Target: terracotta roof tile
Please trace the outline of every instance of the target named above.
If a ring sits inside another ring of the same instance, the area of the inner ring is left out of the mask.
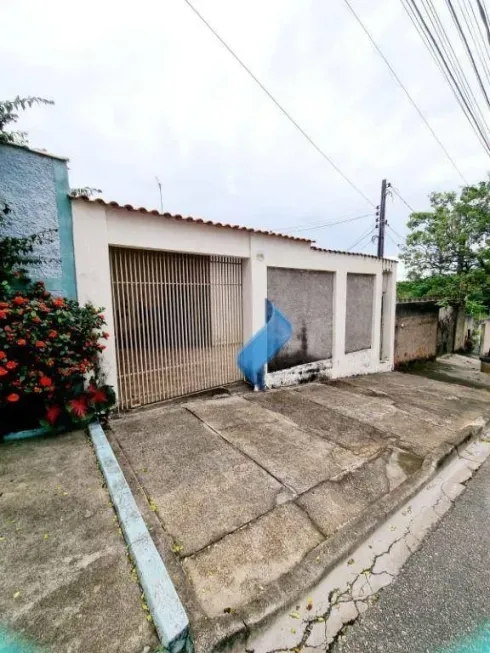
[[[367,254],[360,252],[352,252],[348,251],[336,250],[324,248],[319,247],[312,244],[310,248],[315,251],[336,254],[348,255],[353,256],[360,256],[369,258],[373,258],[379,260],[377,256],[372,254]],[[382,260],[387,262],[396,263],[397,261],[396,259],[384,257]]]
[[[174,215],[167,212],[162,213],[156,210],[150,210],[143,207],[136,208],[129,204],[122,205],[114,201],[109,201],[99,198],[89,198],[85,196],[71,196],[71,200],[80,200],[92,203],[95,203],[115,208],[120,208],[144,214],[159,216],[164,218],[178,220],[217,227],[276,237],[278,237],[310,244],[314,241],[310,239],[248,227],[213,221],[200,218],[189,217],[185,217],[179,214]]]

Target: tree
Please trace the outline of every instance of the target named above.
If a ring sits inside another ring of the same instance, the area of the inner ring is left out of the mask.
[[[431,296],[439,299],[442,305],[466,306],[471,313],[488,312],[490,307],[490,181],[463,188],[459,196],[456,192],[432,193],[430,197],[431,211],[411,214],[407,227],[412,231],[407,237],[401,256],[408,269],[409,282],[405,282],[399,289],[405,296],[410,291],[415,296]]]
[[[45,98],[28,96],[23,98],[17,95],[16,99],[0,101],[0,143],[8,143],[20,145],[26,145],[28,142],[26,132],[18,131],[7,131],[6,127],[18,121],[19,117],[19,112],[36,105],[54,105],[53,101]]]

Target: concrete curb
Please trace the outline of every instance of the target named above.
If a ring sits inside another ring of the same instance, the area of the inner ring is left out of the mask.
[[[179,653],[184,650],[191,651],[192,647],[189,631],[189,621],[168,573],[151,537],[105,433],[99,423],[91,423],[88,428],[93,445],[114,506],[117,512],[123,533],[130,553],[134,561],[142,588],[157,631],[162,643],[170,653]]]

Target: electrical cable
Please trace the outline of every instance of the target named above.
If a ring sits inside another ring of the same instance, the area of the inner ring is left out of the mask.
[[[239,57],[234,51],[194,6],[189,0],[183,0],[232,56],[276,106],[282,113],[314,148],[336,171],[362,198],[374,207],[376,206],[364,193],[334,162],[315,142],[298,123],[287,111],[264,85]]]
[[[395,241],[388,232],[385,232],[386,237],[399,249],[400,248],[400,244],[396,243]]]
[[[289,230],[291,231],[300,232],[305,231],[309,231],[326,228],[337,225],[351,222],[359,220],[363,218],[372,217],[376,214],[372,214],[368,214],[357,216],[352,218],[330,222],[325,223],[317,226],[311,227],[302,227],[297,229]]]
[[[452,0],[446,0],[446,4],[448,7],[455,23],[460,36],[466,50],[479,85],[486,102],[490,109],[490,101],[476,64],[474,57],[465,34],[453,5]]]
[[[387,224],[388,229],[390,229],[397,237],[403,241],[405,240],[404,237],[399,234],[391,225]]]
[[[412,23],[449,85],[460,107],[468,120],[470,125],[487,155],[490,153],[490,149],[488,146],[488,139],[485,135],[482,127],[474,113],[474,109],[470,106],[471,102],[458,82],[455,78],[459,73],[451,69],[440,47],[416,4],[415,0],[401,0],[403,6]],[[466,184],[469,182],[463,177]]]
[[[344,0],[344,2],[367,36],[372,44],[387,66],[395,80],[405,93],[410,102],[417,112],[446,156],[449,160],[454,168],[465,182],[467,183],[464,176],[428,121],[423,113],[407,89],[374,39],[348,0]]]
[[[398,197],[407,207],[413,214],[416,211],[410,205],[403,197],[400,193],[397,188],[392,185],[390,187]]]
[[[376,230],[376,227],[371,227],[370,229],[363,233],[363,235],[350,246],[346,251],[348,252],[358,245],[368,236]]]

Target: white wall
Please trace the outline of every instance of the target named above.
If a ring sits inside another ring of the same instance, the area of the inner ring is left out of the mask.
[[[231,256],[243,259],[243,309],[244,343],[265,324],[265,302],[267,295],[267,267],[278,267],[330,271],[335,273],[334,292],[333,348],[332,360],[322,366],[322,373],[333,378],[393,369],[393,347],[395,318],[396,262],[369,257],[312,250],[308,243],[242,231],[228,229],[139,213],[125,209],[109,207],[93,202],[74,200],[72,204],[76,269],[79,298],[104,307],[109,331],[113,332],[113,323],[109,255],[109,245],[200,254]],[[375,274],[375,293],[371,349],[345,354],[346,273]],[[117,387],[117,376],[114,339],[110,339],[108,348],[104,353],[104,365],[109,383]],[[383,353],[384,360],[380,360],[381,314],[381,300],[383,285],[383,271],[392,273],[385,294],[385,325]],[[282,371],[267,376],[270,385],[277,385],[286,375],[290,383],[296,378],[294,372],[285,375]]]

